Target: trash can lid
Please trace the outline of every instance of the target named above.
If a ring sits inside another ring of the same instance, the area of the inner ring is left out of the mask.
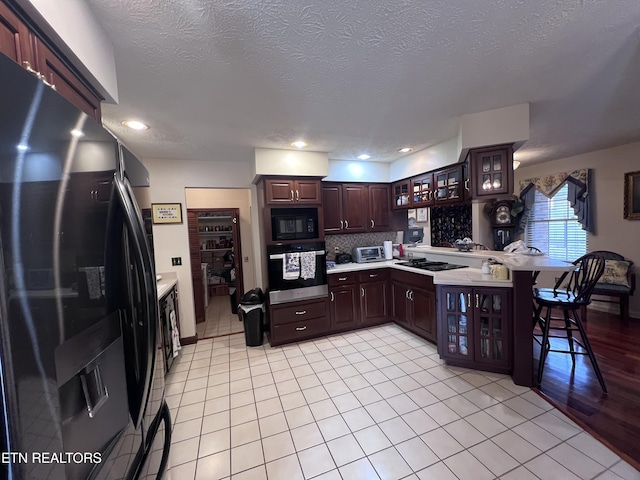
[[[241,305],[256,305],[264,302],[264,296],[261,288],[256,288],[249,291],[244,294],[241,300]]]

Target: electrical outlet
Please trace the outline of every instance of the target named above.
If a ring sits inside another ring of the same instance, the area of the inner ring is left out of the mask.
[[[334,251],[335,253],[339,253],[339,247],[335,246],[337,247],[334,247]]]
[[[172,266],[180,266],[182,265],[182,261],[181,257],[172,257]]]
[[[244,257],[244,262],[247,263],[249,262],[249,257],[247,256]]]

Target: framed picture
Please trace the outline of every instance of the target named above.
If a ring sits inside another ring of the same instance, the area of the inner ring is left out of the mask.
[[[161,204],[152,204],[152,220],[154,224],[179,224],[183,223],[182,216],[181,203],[165,203]]]
[[[420,208],[416,209],[416,213],[417,219],[416,217],[417,222],[427,222],[428,220],[428,209],[426,208]]]
[[[625,173],[624,186],[624,218],[630,220],[640,220],[640,171]]]

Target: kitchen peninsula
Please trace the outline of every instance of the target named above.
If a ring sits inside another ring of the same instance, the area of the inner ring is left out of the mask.
[[[414,298],[413,288],[432,292],[433,306],[428,301],[421,303],[420,308],[430,310],[433,324],[440,330],[447,327],[448,321],[443,312],[444,299],[452,299],[451,293],[468,296],[467,308],[472,309],[471,292],[500,294],[505,308],[502,317],[505,337],[504,356],[512,355],[508,363],[498,364],[499,369],[488,367],[497,371],[510,371],[515,383],[524,386],[533,386],[533,345],[531,329],[532,273],[536,271],[564,272],[572,268],[571,264],[544,256],[515,255],[497,251],[481,251],[461,252],[453,248],[419,246],[406,248],[406,253],[414,258],[425,258],[432,261],[449,262],[468,267],[459,269],[434,272],[399,264],[399,260],[359,264],[355,263],[339,265],[328,271],[330,282],[335,275],[376,270],[382,272],[386,270],[410,272],[411,276],[402,283],[410,288],[403,290],[392,287],[388,290],[393,311],[403,296],[411,302]],[[481,263],[490,258],[505,265],[509,270],[509,280],[499,280],[481,272]],[[416,328],[409,329],[435,342],[435,333],[431,336]],[[448,332],[440,331],[437,339],[441,342],[446,338]],[[472,351],[472,345],[462,347],[470,352],[462,352],[466,355]],[[435,289],[438,290],[438,306],[435,305]],[[391,313],[390,318],[406,328]],[[336,297],[330,291],[330,302],[334,302]],[[476,295],[476,308],[482,297]],[[444,345],[438,346],[442,357],[443,353]],[[418,275],[426,277],[424,283]],[[456,290],[450,287],[463,287]],[[466,335],[467,331],[457,332]]]

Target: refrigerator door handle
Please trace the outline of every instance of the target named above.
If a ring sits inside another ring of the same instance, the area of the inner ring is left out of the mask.
[[[155,277],[153,265],[151,261],[151,255],[146,242],[140,216],[137,212],[127,187],[127,180],[122,178],[116,173],[113,178],[117,197],[124,214],[126,225],[131,233],[134,249],[134,253],[143,270],[141,289],[143,294],[143,300],[146,304],[147,318],[144,319],[143,332],[147,336],[145,343],[147,347],[147,352],[140,352],[148,358],[141,377],[142,385],[138,408],[138,418],[136,424],[136,428],[144,414],[145,407],[151,392],[153,372],[156,352],[156,338],[157,296],[155,288]]]

